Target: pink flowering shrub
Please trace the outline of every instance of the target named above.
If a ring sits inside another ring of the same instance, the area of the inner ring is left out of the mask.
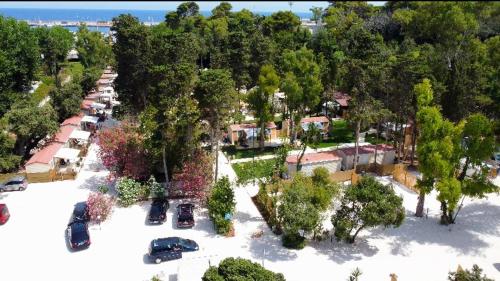
[[[111,212],[114,205],[114,199],[108,195],[98,192],[93,192],[89,194],[87,201],[88,210],[91,221],[99,223],[107,219]]]
[[[125,121],[118,127],[105,129],[98,132],[98,139],[99,149],[98,156],[102,161],[104,166],[110,171],[110,175],[115,178],[120,177],[128,177],[137,180],[145,180],[149,177],[150,165],[149,156],[144,147],[142,137],[131,123]]]

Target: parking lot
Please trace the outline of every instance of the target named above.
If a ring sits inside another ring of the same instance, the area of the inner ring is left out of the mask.
[[[419,219],[412,216],[416,203],[417,195],[395,183],[396,192],[404,197],[404,205],[407,211],[407,218],[401,227],[396,229],[378,229],[363,231],[355,244],[349,245],[328,240],[310,243],[304,250],[289,250],[282,247],[280,237],[272,235],[249,197],[257,192],[256,186],[250,185],[244,188],[235,188],[236,210],[234,217],[236,236],[229,238],[216,235],[205,209],[198,208],[195,213],[196,226],[192,229],[175,229],[174,211],[178,201],[171,201],[166,224],[152,226],[145,223],[150,203],[146,202],[127,208],[116,207],[110,218],[100,226],[94,224],[89,228],[92,244],[89,249],[77,252],[69,252],[65,237],[65,230],[75,203],[86,200],[89,192],[105,181],[107,173],[95,159],[95,147],[92,146],[83,168],[76,180],[47,183],[31,184],[26,191],[0,193],[0,202],[8,204],[11,215],[10,221],[0,227],[0,280],[16,281],[35,280],[150,280],[152,276],[159,275],[162,280],[199,280],[209,263],[214,264],[226,257],[244,257],[260,263],[271,270],[283,273],[288,281],[314,280],[345,280],[354,268],[359,267],[363,273],[361,280],[390,280],[389,273],[396,273],[400,280],[446,280],[448,272],[455,269],[459,263],[465,268],[470,268],[476,262],[490,278],[498,279],[500,264],[500,195],[490,195],[488,199],[465,200],[465,205],[455,225],[448,227],[439,225],[439,203],[434,192],[426,198],[426,205],[429,209],[428,219]],[[195,240],[201,246],[199,251],[184,254],[182,259],[156,264],[149,263],[145,257],[151,239],[169,236],[179,236]],[[234,173],[224,158],[220,157],[219,170],[234,180]],[[263,229],[264,235],[260,238],[251,238],[252,233]],[[389,178],[379,178],[383,183],[391,183]]]
[[[105,180],[108,174],[96,160],[95,145],[90,150],[85,165],[76,180],[31,184],[26,191],[1,193],[0,202],[7,204],[11,215],[9,221],[0,227],[0,265],[0,280],[148,280],[157,273],[164,280],[174,280],[177,273],[200,275],[208,266],[208,261],[215,263],[222,257],[234,255],[244,247],[240,239],[222,237],[215,234],[212,223],[209,219],[206,209],[198,208],[194,211],[196,224],[192,229],[176,229],[175,224],[175,208],[180,201],[171,199],[166,222],[161,225],[149,225],[146,220],[151,202],[144,202],[128,208],[115,207],[111,217],[100,225],[91,225],[89,230],[92,243],[89,249],[73,252],[68,247],[65,236],[65,230],[75,203],[86,200],[89,193]],[[183,254],[183,259],[163,263],[159,265],[150,263],[146,257],[150,240],[169,236],[178,236],[195,240],[200,246],[200,251]],[[240,211],[235,215],[246,220],[253,220],[248,214],[241,213],[245,208],[240,206]],[[261,226],[263,221],[257,217],[253,223],[249,222],[246,227]],[[243,238],[243,227],[239,227],[239,236]]]

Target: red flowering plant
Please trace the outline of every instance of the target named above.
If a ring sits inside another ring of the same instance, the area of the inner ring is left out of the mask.
[[[174,175],[174,179],[177,183],[177,187],[182,191],[183,195],[194,198],[201,203],[205,203],[211,186],[213,181],[213,164],[212,157],[206,152],[200,149],[195,151],[191,157],[184,162],[181,170]]]
[[[124,177],[128,177],[137,180],[146,180],[150,173],[150,165],[149,156],[143,144],[143,139],[138,130],[131,122],[123,121],[118,127],[110,128],[99,131],[97,136],[99,148],[98,155],[104,165],[110,172],[111,178]]]

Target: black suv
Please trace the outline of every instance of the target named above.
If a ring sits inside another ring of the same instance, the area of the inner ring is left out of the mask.
[[[189,203],[184,203],[186,204],[179,204],[177,207],[177,227],[180,228],[189,228],[194,226],[194,214],[193,216],[194,205]]]
[[[72,222],[79,221],[85,222],[89,221],[90,217],[89,216],[87,203],[85,202],[77,202],[79,203],[75,204],[70,223]]]
[[[91,243],[89,234],[88,229],[87,223],[82,221],[72,221],[68,226],[67,233],[70,247],[75,250],[78,249],[84,249],[89,247]]]
[[[169,204],[167,200],[165,199],[154,199],[151,206],[149,213],[148,218],[149,223],[154,224],[160,224],[166,221],[166,214],[168,207],[169,209]]]
[[[75,204],[73,212],[70,221],[67,228],[67,233],[69,244],[72,249],[81,249],[90,247],[91,242],[88,229],[88,225],[87,223],[90,219],[86,202],[79,202]]]
[[[178,237],[170,237],[164,238],[155,239],[150,243],[148,257],[157,264],[163,261],[167,261],[182,258],[182,252],[197,251],[199,248],[198,244],[194,241],[189,239],[185,239]]]

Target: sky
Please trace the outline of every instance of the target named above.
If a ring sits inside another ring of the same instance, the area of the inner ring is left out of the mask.
[[[68,9],[114,9],[137,10],[175,10],[182,1],[108,1],[96,2],[74,1],[28,1],[24,2],[4,1],[0,1],[0,8],[23,8]],[[245,8],[253,11],[272,12],[280,10],[290,10],[289,1],[229,1],[233,7],[233,11],[237,11]],[[292,1],[292,10],[295,12],[309,12],[310,7],[324,7],[328,6],[328,1]],[[221,2],[217,1],[197,1],[201,11],[206,11],[211,10]],[[372,5],[381,6],[387,1],[367,1]]]

